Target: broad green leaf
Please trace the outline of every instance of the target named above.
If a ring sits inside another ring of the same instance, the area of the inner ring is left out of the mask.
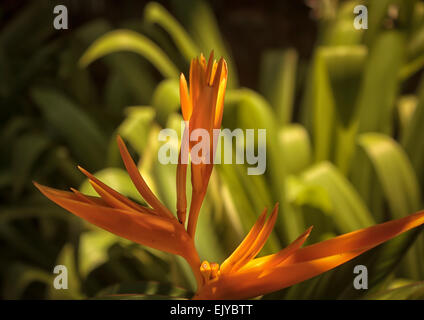
[[[338,120],[340,121],[342,126],[346,127],[350,123],[355,112],[355,107],[357,99],[361,80],[364,69],[365,60],[367,56],[367,48],[363,46],[337,46],[323,49],[323,56],[328,72],[331,87],[334,97]]]
[[[393,218],[400,218],[412,213],[420,209],[422,204],[420,198],[420,188],[413,168],[407,156],[402,147],[389,137],[381,134],[373,133],[369,133],[360,135],[358,143],[365,150],[373,165],[385,194]],[[420,237],[408,255],[408,262],[406,266],[408,270],[408,274],[413,276],[418,280],[421,273],[420,269],[424,264],[423,258],[419,255],[422,249],[423,239]]]
[[[228,90],[226,97],[228,102],[224,111],[224,120],[227,114],[231,120],[235,118],[237,120],[231,124],[236,128],[249,129],[266,129],[266,152],[267,162],[266,175],[270,186],[269,188],[272,199],[280,204],[280,216],[277,222],[276,227],[282,235],[294,234],[299,235],[304,231],[304,226],[297,220],[297,215],[286,201],[285,186],[285,172],[284,157],[278,140],[273,138],[278,136],[276,120],[273,114],[271,107],[263,97],[257,93],[249,89],[241,89],[239,90]],[[227,122],[224,121],[224,127]],[[284,241],[290,241],[290,238]]]
[[[397,75],[403,62],[405,55],[405,42],[404,35],[396,31],[382,32],[371,50],[366,64],[364,77],[361,87],[361,94],[358,102],[359,132],[374,132],[391,133],[394,113],[395,99],[399,89],[399,79]]]
[[[150,40],[144,36],[133,31],[121,29],[109,32],[98,39],[90,46],[81,58],[79,63],[83,67],[85,67],[94,61],[108,54],[119,51],[128,51],[137,53],[144,57],[154,65],[165,78],[177,78],[179,73],[178,70],[172,62],[160,48]]]
[[[362,228],[370,226],[374,224],[374,219],[361,199],[353,187],[345,177],[332,165],[330,163],[324,162],[313,167],[301,174],[304,181],[312,185],[317,185],[322,187],[327,191],[332,203],[333,210],[329,213],[339,231],[343,233],[353,231]]]
[[[271,105],[276,112],[280,124],[284,125],[290,122],[292,117],[296,82],[296,74],[298,58],[297,52],[293,49],[290,49],[282,51],[267,51],[264,55],[261,61],[261,75],[260,82],[261,92]]]
[[[296,124],[292,124],[294,125],[289,125],[280,129],[278,138],[279,140],[286,168],[288,174],[293,174],[298,173],[310,165],[312,153],[309,136],[306,130],[303,126]]]
[[[365,150],[370,159],[373,164],[383,188],[393,216],[393,218],[400,218],[412,213],[420,209],[420,192],[418,182],[413,168],[401,146],[388,136],[376,133],[367,133],[359,136],[358,141],[359,145]]]
[[[154,108],[157,114],[157,119],[159,123],[164,127],[166,123],[170,114],[174,112],[179,110],[180,105],[179,88],[179,84],[178,80],[170,79],[166,79],[161,82],[156,88],[154,92],[152,97],[151,104]]]
[[[155,110],[151,107],[143,107],[136,106],[132,107],[129,107],[125,109],[126,117],[125,119],[117,129],[117,133],[127,141],[128,141],[132,148],[134,148],[141,156],[147,144],[147,139],[149,135],[150,131],[155,115]],[[117,144],[115,136],[110,143],[117,149]]]
[[[422,125],[424,122],[424,78],[422,78],[420,86],[418,92],[418,102],[406,128],[403,133],[401,142],[414,168],[418,178],[421,183],[421,188],[424,188],[424,165],[423,167],[424,159],[424,130],[422,130]]]
[[[311,87],[304,112],[311,112],[310,118],[313,119],[312,126],[312,137],[315,163],[316,162],[330,159],[330,156],[334,126],[335,109],[335,102],[329,78],[328,68],[326,64],[326,58],[332,49],[331,47],[319,47],[315,53],[312,70]]]
[[[81,164],[91,169],[98,168],[102,165],[105,152],[105,138],[103,134],[99,129],[97,125],[85,112],[72,102],[69,98],[54,90],[45,88],[36,88],[31,91],[32,97],[40,109],[43,115],[48,122],[54,129],[58,136],[66,141],[71,149],[72,153],[77,156]]]

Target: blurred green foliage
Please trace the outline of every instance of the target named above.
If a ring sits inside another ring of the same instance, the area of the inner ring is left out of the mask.
[[[135,244],[87,224],[48,201],[33,187],[31,180],[63,189],[78,185],[83,193],[96,194],[76,168],[77,163],[96,173],[97,177],[131,199],[142,202],[123,167],[115,141],[116,134],[120,134],[128,143],[147,182],[169,208],[176,208],[175,166],[160,164],[157,159],[159,129],[166,127],[180,130],[178,78],[180,71],[187,73],[190,60],[201,52],[208,54],[213,48],[216,56],[224,56],[229,65],[229,87],[227,91],[223,124],[225,128],[267,128],[267,171],[263,176],[248,176],[245,165],[216,165],[199,221],[196,243],[202,259],[220,263],[228,256],[248,231],[264,207],[280,201],[280,212],[275,231],[261,253],[266,254],[279,250],[310,226],[315,225],[309,243],[410,214],[423,208],[424,186],[424,79],[411,91],[410,84],[424,66],[424,1],[384,0],[378,1],[316,1],[318,36],[310,61],[301,60],[294,48],[264,51],[261,64],[258,91],[239,86],[235,63],[208,2],[201,1],[173,2],[179,19],[158,3],[149,3],[138,21],[123,21],[117,28],[104,19],[95,19],[60,36],[50,25],[52,6],[32,1],[6,23],[0,33],[0,151],[0,245],[0,297],[8,299],[33,298],[51,299],[106,298],[113,294],[132,299],[190,298],[195,283],[190,270],[182,259]],[[269,299],[424,299],[424,235],[417,230],[394,239],[334,270],[292,287],[263,297]],[[358,264],[368,266],[370,291],[353,290],[353,266]],[[52,287],[53,269],[56,264],[66,264],[69,274],[69,290],[56,290]],[[353,29],[353,7],[362,3],[368,5],[369,30]]]

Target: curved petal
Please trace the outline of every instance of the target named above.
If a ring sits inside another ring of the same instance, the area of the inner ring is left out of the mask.
[[[162,204],[153,193],[150,189],[147,184],[142,177],[137,167],[131,157],[121,137],[117,135],[117,140],[122,159],[127,170],[135,186],[145,201],[154,208],[157,212],[163,216],[166,216],[170,218],[174,218],[173,214],[169,210],[169,209]]]
[[[57,204],[67,210],[93,224],[99,227],[126,239],[160,250],[175,254],[182,255],[186,254],[185,244],[191,241],[184,229],[176,220],[132,211],[101,206],[83,202],[72,193],[60,191],[47,187],[36,184],[36,186],[44,195]]]
[[[424,210],[406,217],[359,230],[297,250],[281,263],[273,267],[266,268],[266,264],[255,264],[251,263],[251,267],[242,269],[237,272],[226,274],[222,273],[218,278],[206,284],[194,298],[201,299],[244,299],[279,290],[308,279],[332,269],[385,242],[409,230],[424,224]]]
[[[271,268],[279,265],[290,256],[300,248],[307,239],[311,232],[313,227],[311,226],[302,234],[288,246],[277,253],[258,258],[250,261],[244,266],[243,266],[241,270],[254,267]]]
[[[390,221],[348,233],[319,243],[302,248],[295,252],[285,263],[296,263],[301,262],[352,251],[361,250],[365,248],[370,249],[400,234],[418,226],[424,223],[424,211],[419,212],[403,218]]]
[[[181,73],[180,78],[180,101],[182,112],[183,118],[185,121],[189,121],[192,113],[193,109],[192,103],[190,98],[185,77],[183,73]]]
[[[244,256],[259,234],[263,227],[266,219],[267,209],[265,208],[257,220],[254,225],[244,239],[240,244],[233,252],[222,264],[220,269],[222,273],[226,273],[230,272],[235,264]]]
[[[242,267],[247,263],[253,259],[258,254],[265,244],[268,238],[272,231],[275,224],[278,212],[278,202],[274,207],[272,212],[270,216],[264,225],[262,229],[252,244],[242,257],[237,261],[233,268],[233,271],[236,271]]]

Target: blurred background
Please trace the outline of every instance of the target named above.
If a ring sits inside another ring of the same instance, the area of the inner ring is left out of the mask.
[[[125,139],[143,175],[161,200],[171,209],[175,208],[175,166],[160,164],[156,158],[160,143],[156,137],[161,128],[180,128],[178,77],[181,71],[187,75],[191,59],[203,52],[206,56],[213,49],[216,57],[224,56],[230,66],[223,124],[224,128],[267,128],[267,170],[263,176],[247,176],[246,165],[216,165],[200,217],[196,242],[201,258],[220,263],[231,253],[251,227],[263,208],[280,201],[280,212],[276,228],[261,254],[273,253],[285,246],[311,225],[315,226],[308,244],[413,213],[424,208],[424,80],[424,0],[384,0],[362,1],[323,0],[235,1],[126,1],[96,0],[24,1],[2,0],[0,8],[0,299],[64,299],[105,298],[112,294],[136,294],[139,299],[160,297],[187,298],[193,294],[195,282],[188,266],[180,258],[132,243],[85,223],[44,198],[33,185],[32,181],[65,190],[74,187],[88,194],[96,195],[75,165],[81,165],[106,183],[133,200],[143,203],[123,167],[115,141],[116,133]],[[332,271],[290,288],[260,298],[267,299],[424,299],[424,235],[417,230],[403,235]],[[369,291],[353,290],[353,265],[366,265],[369,273]],[[68,290],[53,289],[54,266],[62,264],[68,268]],[[68,10],[68,29],[56,30],[53,25],[55,5],[65,5]],[[356,30],[353,25],[357,4],[368,7],[368,30]]]

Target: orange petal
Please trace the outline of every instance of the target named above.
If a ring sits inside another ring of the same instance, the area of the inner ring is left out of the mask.
[[[180,100],[183,118],[185,121],[189,121],[190,118],[192,113],[192,109],[193,109],[191,100],[189,94],[186,80],[183,74],[181,72],[180,79]]]
[[[110,207],[119,209],[123,209],[125,210],[138,212],[138,210],[135,211],[134,208],[121,201],[117,198],[116,198],[105,190],[95,182],[93,180],[89,179],[90,184],[91,184],[94,189],[100,196]],[[149,213],[146,211],[144,211],[144,213]]]
[[[70,188],[70,189],[77,197],[77,198],[83,202],[89,203],[90,204],[107,206],[107,204],[103,199],[99,197],[95,197],[82,194],[82,193],[77,190],[73,188]],[[52,190],[54,190],[53,188]]]
[[[160,250],[176,254],[183,255],[185,250],[184,243],[191,241],[183,227],[173,219],[162,217],[126,210],[95,205],[80,201],[72,192],[63,192],[36,184],[37,188],[47,197],[60,206],[76,215],[97,226],[126,239]]]
[[[92,181],[94,182],[106,192],[116,199],[130,207],[134,210],[144,212],[147,210],[151,213],[155,213],[152,211],[148,209],[150,208],[143,207],[130,200],[118,192],[108,186],[95,177],[95,176],[80,166],[78,166],[78,169]]]
[[[243,266],[252,259],[258,254],[265,244],[269,236],[272,231],[275,224],[278,212],[278,202],[274,207],[273,211],[260,232],[243,256],[239,258],[234,266],[232,271],[236,271]]]
[[[186,182],[187,168],[187,164],[182,164],[180,161],[177,166],[177,175],[176,179],[177,191],[177,213],[178,219],[181,224],[185,225],[186,217],[187,204],[186,193]]]
[[[240,259],[244,256],[262,229],[264,225],[266,218],[267,208],[265,208],[259,217],[256,222],[247,235],[237,248],[234,251],[222,264],[220,269],[222,273],[230,272],[233,267],[237,262]]]
[[[350,260],[382,243],[391,239],[411,229],[424,224],[424,210],[409,216],[356,231],[297,250],[281,263],[274,267],[266,267],[266,263],[262,265],[251,263],[251,268],[244,268],[237,272],[226,275],[222,274],[216,281],[212,281],[202,288],[196,298],[201,299],[205,298],[222,299],[244,299],[279,290],[311,278],[336,267]]]
[[[400,234],[418,226],[424,223],[424,211],[422,211],[403,218],[386,222],[352,232],[300,249],[293,254],[285,263],[296,263],[334,255],[341,253],[365,249],[370,249]]]
[[[153,193],[150,189],[147,184],[142,177],[137,167],[131,157],[121,137],[117,135],[117,140],[122,159],[132,181],[139,192],[145,201],[155,209],[160,215],[169,217],[170,218],[174,218],[173,214],[169,210],[169,209],[162,204]]]
[[[313,227],[311,226],[302,234],[295,240],[285,248],[277,253],[254,259],[248,262],[241,270],[245,270],[249,268],[255,267],[270,268],[277,266],[280,264],[291,255],[300,248],[307,239],[311,232]]]
[[[212,281],[205,285],[193,299],[247,299],[282,289],[316,276],[331,269],[352,259],[366,251],[366,250],[349,252],[301,263],[282,266],[268,270],[264,267],[261,274],[258,269],[257,272],[245,272],[233,273],[227,276],[218,277],[217,281]]]
[[[207,84],[210,86],[212,86],[213,81],[213,77],[216,69],[216,63],[213,58],[214,56],[214,51],[212,50],[209,57],[208,62],[206,69],[206,74]]]
[[[216,102],[216,109],[214,123],[214,128],[219,129],[221,126],[223,113],[226,88],[227,82],[227,75],[228,73],[226,61],[224,60],[222,68],[223,68],[218,84],[218,90]]]

